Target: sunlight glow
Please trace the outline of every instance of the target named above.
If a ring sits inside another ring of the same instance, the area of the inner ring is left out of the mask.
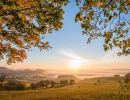
[[[71,60],[70,63],[70,67],[73,69],[79,69],[81,66],[81,61],[79,60]]]

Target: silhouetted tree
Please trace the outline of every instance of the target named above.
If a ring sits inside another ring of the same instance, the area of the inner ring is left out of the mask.
[[[97,83],[100,84],[102,82],[99,80],[97,80]]]
[[[51,82],[51,87],[55,87],[56,83],[57,82],[51,81],[50,84]]]
[[[71,79],[70,81],[70,85],[75,84],[75,80]]]
[[[114,75],[114,77],[118,83],[119,79],[120,81],[120,75]]]
[[[45,82],[45,86],[47,89],[48,85],[50,85],[50,81],[48,80],[43,81]]]
[[[31,89],[37,89],[38,87],[38,85],[34,83],[33,82],[30,86]]]
[[[0,75],[0,82],[3,82],[6,78],[6,74],[2,73]]]
[[[62,80],[61,79],[60,84],[68,85],[69,83],[69,81],[67,80]]]
[[[130,73],[129,73],[125,75],[125,81],[126,83],[130,82]]]
[[[37,83],[38,88],[39,87],[43,87],[47,88],[49,84],[50,86],[51,84],[52,83],[48,80],[43,80]]]
[[[23,81],[10,80],[6,83],[5,88],[8,90],[24,90],[28,88],[26,87],[29,87],[27,83]]]

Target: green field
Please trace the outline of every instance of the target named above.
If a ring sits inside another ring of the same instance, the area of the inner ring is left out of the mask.
[[[33,90],[15,91],[1,91],[0,94],[0,100],[130,100],[128,97],[128,99],[124,98],[124,96],[125,95],[117,93],[120,91],[119,87],[120,87],[119,83],[118,83],[114,81],[113,82],[111,81],[98,84],[95,85],[93,80],[90,80],[90,82],[81,82],[76,84],[63,87],[57,88],[53,88],[41,90]],[[129,91],[126,93],[130,94]]]

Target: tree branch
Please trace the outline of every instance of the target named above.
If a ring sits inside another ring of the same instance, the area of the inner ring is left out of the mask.
[[[7,13],[5,14],[1,14],[0,17],[7,15],[13,14],[15,11],[16,13],[19,12],[32,9],[38,7],[36,6],[32,6],[34,7],[25,8],[20,10],[12,11],[14,12],[6,11]],[[8,12],[9,12],[10,13],[8,13]]]
[[[95,23],[95,27],[102,13],[110,4],[113,0],[110,0],[105,6],[99,14],[99,15]]]

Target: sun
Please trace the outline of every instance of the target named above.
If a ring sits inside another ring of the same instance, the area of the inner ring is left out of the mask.
[[[79,60],[71,60],[70,63],[70,67],[73,69],[79,69],[81,66],[81,61]]]

